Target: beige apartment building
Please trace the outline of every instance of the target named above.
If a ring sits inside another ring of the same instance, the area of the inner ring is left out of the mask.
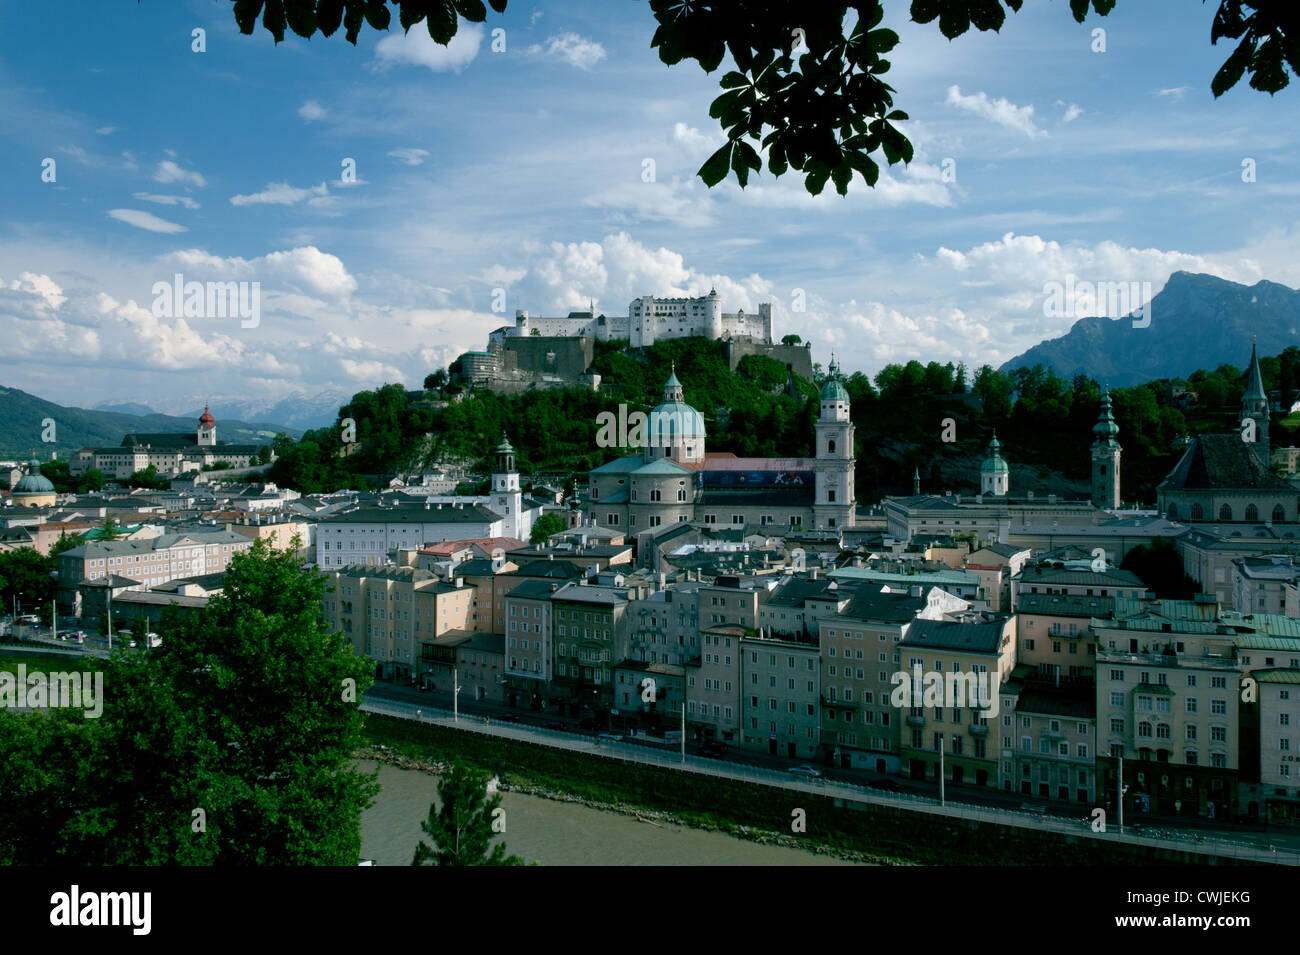
[[[372,658],[378,679],[417,682],[424,672],[443,662],[443,656],[424,652],[437,646],[437,638],[454,629],[468,632],[474,588],[441,581],[430,572],[412,567],[351,565],[329,573],[333,588],[324,595],[324,615],[333,628],[348,635],[356,652]]]
[[[541,706],[546,686],[552,679],[553,668],[551,599],[561,585],[555,580],[510,578],[514,588],[504,595],[504,615],[507,622],[505,630],[504,670],[507,698],[514,697],[517,703]]]
[[[1119,773],[1119,757],[1123,757],[1124,785],[1129,786],[1125,810],[1144,808],[1222,819],[1227,809],[1237,804],[1240,679],[1243,671],[1236,655],[1236,629],[1219,622],[1219,606],[1213,599],[1183,600],[1138,600],[1116,599],[1114,619],[1092,622],[1097,638],[1097,702],[1098,788],[1112,809]]]
[[[968,620],[916,620],[910,625],[899,646],[902,669],[910,677],[921,673],[923,686],[930,674],[943,678],[943,692],[936,697],[925,693],[917,701],[915,679],[908,682],[909,695],[901,700],[905,705],[895,708],[905,724],[900,729],[900,757],[903,767],[913,778],[939,780],[942,752],[943,778],[953,783],[992,788],[999,787],[999,716],[1002,700],[1001,687],[1016,665],[1016,617],[971,614]],[[990,707],[973,706],[969,696],[949,692],[949,675],[954,675],[968,687],[984,681]]]
[[[1292,666],[1256,671],[1253,675],[1258,682],[1259,692],[1260,732],[1259,736],[1260,796],[1264,804],[1260,809],[1267,822],[1294,826],[1300,825],[1300,669]]]
[[[924,594],[875,592],[863,587],[837,616],[822,618],[820,636],[822,754],[836,765],[846,768],[861,768],[894,773],[900,769],[899,753],[901,716],[891,703],[895,673],[902,669],[900,645],[910,624],[918,618],[942,619],[943,611]],[[951,598],[957,604],[949,609],[966,609],[967,602]]]
[[[1091,680],[1096,676],[1096,640],[1092,626],[1093,620],[1113,618],[1115,598],[1051,593],[1027,593],[1021,595],[1017,607],[1019,650],[1018,663],[1030,666],[1039,678],[1052,682]]]
[[[1011,611],[1008,581],[1021,571],[1032,554],[1028,548],[993,542],[966,555],[960,569],[979,578],[979,599],[986,602],[988,609],[995,611]]]
[[[742,626],[720,624],[700,629],[701,653],[695,662],[687,664],[687,728],[705,738],[738,745],[741,726],[741,644],[747,632]]]
[[[814,759],[820,748],[819,686],[820,680],[819,653],[817,636],[748,637],[741,640],[742,747],[797,759]]]
[[[56,598],[60,614],[80,616],[80,593],[77,587],[82,580],[99,578],[111,574],[129,578],[145,587],[157,586],[178,578],[224,573],[232,557],[251,548],[252,540],[230,531],[171,533],[148,539],[107,541],[91,541],[63,552],[57,557],[58,575]]]
[[[1003,688],[1000,727],[1002,758],[1000,785],[1005,790],[1060,801],[1096,805],[1096,710],[1095,687],[1090,679],[1055,685],[1021,665]]]

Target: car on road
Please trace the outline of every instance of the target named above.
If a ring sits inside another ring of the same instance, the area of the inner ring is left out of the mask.
[[[787,772],[791,774],[813,778],[818,778],[822,777],[821,771],[809,765],[804,765],[789,768]]]
[[[579,728],[585,730],[595,730],[595,720],[589,717],[580,720],[579,724]]]
[[[699,747],[698,753],[703,756],[720,757],[728,752],[728,748],[725,742],[714,740],[704,740]]]
[[[893,792],[899,792],[899,785],[894,780],[886,778],[882,778],[871,781],[868,786],[875,789]]]
[[[24,625],[34,625],[39,624],[40,620],[38,616],[34,614],[29,614],[25,615],[22,615],[17,618],[17,623]]]
[[[543,724],[542,723],[542,728],[550,730],[564,730],[568,728],[565,723],[561,721],[549,721]]]
[[[508,714],[502,717],[502,721],[507,722],[513,723],[517,723],[521,722],[520,715],[511,713],[513,714]]]
[[[601,733],[597,738],[598,742],[621,742],[624,738],[623,736],[611,733]]]

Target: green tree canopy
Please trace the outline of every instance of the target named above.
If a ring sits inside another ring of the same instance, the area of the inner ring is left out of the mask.
[[[552,512],[543,514],[534,525],[529,539],[532,544],[544,543],[550,535],[558,533],[566,529],[568,523],[563,516],[557,513]]]
[[[130,865],[188,864],[267,865],[356,865],[360,854],[360,815],[377,791],[373,776],[357,770],[351,754],[360,743],[363,717],[356,705],[370,682],[370,668],[342,635],[325,631],[320,608],[326,579],[291,556],[259,541],[229,562],[224,593],[198,612],[168,611],[163,620],[164,643],[146,654],[120,654],[104,664],[103,714],[96,720],[73,708],[19,714],[0,710],[0,792],[0,862],[15,864]]]

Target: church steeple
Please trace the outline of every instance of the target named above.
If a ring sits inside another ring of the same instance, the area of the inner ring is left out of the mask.
[[[1119,429],[1112,414],[1112,401],[1107,387],[1103,387],[1099,417],[1093,429],[1095,438],[1091,451],[1091,471],[1092,503],[1099,508],[1118,509],[1121,503],[1120,473],[1121,447],[1117,440]]]
[[[1269,420],[1268,397],[1264,388],[1257,353],[1257,344],[1252,340],[1251,360],[1246,373],[1246,387],[1242,400],[1242,438],[1249,438],[1248,420],[1254,422],[1254,447],[1267,463],[1269,456]]]
[[[675,373],[675,361],[670,364],[670,376],[664,387],[664,394],[663,399],[665,403],[681,403],[684,401],[683,388]]]

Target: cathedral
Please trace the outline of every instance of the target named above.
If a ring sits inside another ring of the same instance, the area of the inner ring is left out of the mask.
[[[854,464],[854,428],[850,413],[850,399],[835,361],[830,362],[829,377],[821,389],[813,458],[742,458],[730,453],[707,452],[704,416],[685,402],[683,386],[673,370],[664,388],[663,401],[649,414],[643,453],[616,459],[591,471],[583,509],[586,520],[631,534],[680,522],[698,522],[714,527],[772,526],[774,531],[837,530],[855,523]]]
[[[1268,398],[1263,386],[1256,348],[1253,344],[1242,403],[1240,431],[1229,434],[1205,434],[1191,438],[1180,461],[1157,488],[1158,508],[1169,520],[1196,523],[1286,523],[1300,521],[1300,493],[1293,485],[1274,474],[1270,465]]]

